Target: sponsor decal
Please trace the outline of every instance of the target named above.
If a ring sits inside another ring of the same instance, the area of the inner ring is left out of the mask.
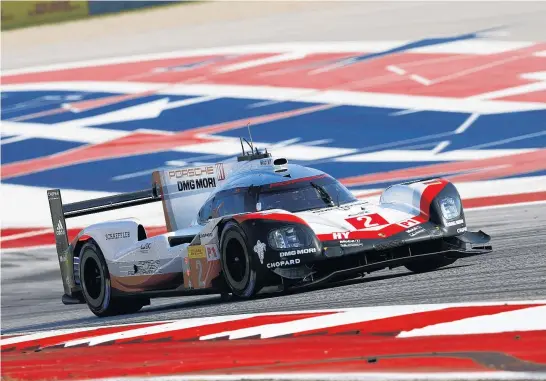
[[[109,233],[105,234],[105,239],[107,240],[120,239],[125,238],[129,238],[130,236],[130,232],[126,231],[128,232],[123,232]]]
[[[261,264],[263,264],[265,249],[266,251],[266,244],[261,242],[259,239],[256,244],[253,248],[254,251],[258,256]]]
[[[135,262],[137,263],[133,265],[133,271],[129,271],[127,275],[148,275],[153,274],[157,272],[160,266],[160,260],[144,260],[146,261],[141,261]]]
[[[272,161],[272,159],[264,159],[260,160],[260,165],[263,166],[267,166],[271,165]]]
[[[300,259],[293,259],[289,260],[284,260],[267,264],[267,268],[274,268],[286,266],[291,265],[298,264],[300,263]]]
[[[140,248],[140,252],[143,253],[148,253],[150,250],[152,244],[150,243],[143,243],[145,244],[141,244]]]
[[[208,166],[191,168],[185,168],[177,170],[168,171],[170,179],[171,178],[198,177],[206,175],[214,175],[214,167],[212,165]]]
[[[207,177],[209,178],[196,179],[181,181],[177,181],[178,191],[185,191],[198,189],[209,188],[216,188],[216,178]]]
[[[65,234],[65,231],[61,220],[59,220],[57,226],[55,230],[55,234],[58,236],[61,236]]]
[[[225,175],[225,171],[223,163],[218,163],[214,166],[216,166],[217,178],[220,181],[225,180],[226,176]]]
[[[417,225],[421,224],[417,221],[413,219],[408,219],[408,220],[397,223],[398,225],[406,228],[410,228],[416,225]]]
[[[217,245],[215,244],[208,244],[210,245],[205,245],[207,260],[207,261],[211,261],[218,260],[220,259],[219,255],[219,251]]]
[[[463,228],[458,228],[457,231],[457,233],[462,233],[467,231],[467,227],[461,227]]]
[[[422,226],[416,226],[412,228],[411,228],[406,231],[410,237],[413,237],[426,231],[425,230]]]
[[[301,249],[284,252],[280,252],[280,257],[284,257],[298,255],[314,253],[318,252],[316,248],[307,248],[305,249]]]
[[[336,233],[332,233],[333,239],[335,240],[348,239],[350,232],[340,232]]]
[[[202,233],[198,236],[201,238],[212,238],[213,234],[212,232],[207,232],[209,233]]]
[[[360,241],[362,240],[341,240],[340,242],[340,246],[345,248],[352,247],[362,247],[363,245],[364,244]]]
[[[375,227],[388,224],[388,222],[383,217],[376,213],[372,214],[356,217],[350,218],[345,220],[359,230]]]
[[[450,227],[462,224],[464,223],[464,220],[462,219],[458,219],[460,220],[452,221],[453,222],[448,222],[446,223],[446,227]]]
[[[60,197],[60,192],[55,190],[49,190],[51,191],[47,191],[48,199],[49,200],[59,199]]]
[[[197,246],[189,246],[188,249],[188,257],[192,259],[206,258],[206,252],[205,247],[200,245],[195,245]]]
[[[378,236],[381,237],[385,238],[387,236],[383,233],[378,233]]]

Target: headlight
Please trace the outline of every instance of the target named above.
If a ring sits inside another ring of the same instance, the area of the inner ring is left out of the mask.
[[[302,228],[298,227],[285,227],[283,228],[277,229],[270,232],[268,238],[270,246],[275,249],[282,249],[295,248],[306,247],[311,244],[311,240],[308,233],[305,232]]]
[[[461,210],[461,202],[459,198],[449,197],[445,197],[439,200],[441,211],[445,219],[450,220],[459,217]]]

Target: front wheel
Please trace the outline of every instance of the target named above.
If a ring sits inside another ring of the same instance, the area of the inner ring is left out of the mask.
[[[452,264],[458,259],[446,258],[448,257],[438,256],[440,257],[435,257],[423,260],[408,263],[404,266],[409,270],[416,273],[422,273],[432,271]]]
[[[99,247],[94,241],[91,240],[83,245],[80,257],[80,277],[83,296],[89,308],[96,316],[101,317],[111,316],[138,312],[146,303],[140,300],[117,298],[112,298],[111,291],[110,276],[105,259]]]
[[[221,245],[221,265],[225,280],[232,292],[234,296],[247,299],[255,295],[260,289],[260,282],[258,278],[256,261],[255,256],[251,255],[248,251],[246,236],[240,226],[234,223],[228,223],[222,233],[220,241]]]

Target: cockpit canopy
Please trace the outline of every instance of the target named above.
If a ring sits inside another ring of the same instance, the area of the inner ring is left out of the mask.
[[[294,212],[317,209],[346,204],[357,200],[351,192],[334,178],[317,170],[320,174],[292,179],[288,178],[279,181],[278,176],[268,182],[258,181],[256,185],[250,180],[246,179],[237,186],[237,181],[233,186],[219,191],[213,195],[205,202],[198,215],[199,224],[204,224],[208,219],[221,217],[227,215],[262,211],[274,209],[281,209]]]

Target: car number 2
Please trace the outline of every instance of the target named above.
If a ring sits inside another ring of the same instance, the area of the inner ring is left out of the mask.
[[[352,225],[357,229],[364,229],[371,228],[384,225],[388,223],[383,217],[376,213],[372,214],[346,219],[346,221]]]

